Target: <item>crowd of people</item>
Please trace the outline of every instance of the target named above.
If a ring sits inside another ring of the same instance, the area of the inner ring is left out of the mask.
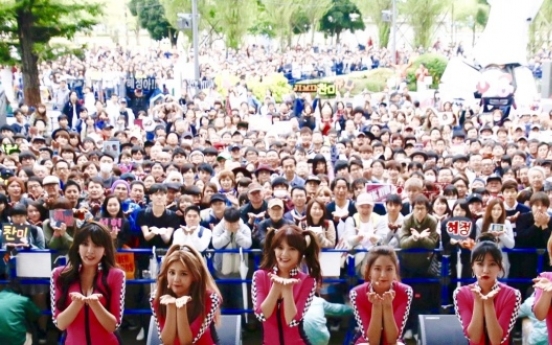
[[[263,100],[255,99],[244,78],[221,96],[214,86],[197,92],[185,86],[180,94],[171,97],[167,80],[172,80],[178,55],[153,49],[139,54],[99,48],[89,52],[85,61],[69,58],[40,66],[48,103],[32,107],[21,102],[14,112],[15,124],[0,127],[0,219],[2,223],[2,247],[13,255],[22,250],[50,249],[67,256],[68,264],[53,270],[48,301],[48,285],[23,286],[23,291],[40,310],[51,307],[56,328],[64,332],[66,344],[120,344],[119,326],[135,329],[139,340],[146,338],[147,319],[125,316],[123,308],[151,308],[163,343],[216,344],[216,327],[221,309],[242,309],[249,299],[257,319],[262,323],[264,343],[327,344],[338,323],[334,316],[354,314],[358,326],[357,343],[395,343],[417,332],[416,315],[440,308],[436,284],[400,284],[399,278],[433,278],[440,273],[440,255],[451,254],[451,275],[467,283],[450,295],[465,334],[472,344],[500,343],[511,336],[520,304],[528,298],[534,299],[533,318],[549,322],[552,276],[542,271],[552,271],[547,260],[541,268],[534,248],[547,249],[552,228],[552,149],[551,145],[552,115],[540,109],[512,109],[509,113],[434,97],[431,106],[423,106],[406,88],[375,94],[344,95],[328,102],[315,94],[293,93],[278,103],[269,91]],[[315,58],[310,49],[291,50],[275,59],[261,47],[250,47],[221,65],[219,59],[204,55],[201,73],[206,81],[225,68],[238,75],[291,74],[291,79],[374,67],[376,53],[370,50],[323,51]],[[339,283],[322,283],[321,249],[341,249],[341,277],[347,277],[348,256],[354,256],[356,277],[367,281],[349,292]],[[168,249],[157,277],[147,255],[116,253],[118,249],[154,248]],[[0,312],[0,341],[23,345],[26,333],[4,326]],[[37,319],[36,342],[46,343],[49,320],[27,306],[28,316]],[[252,255],[229,252],[206,254],[210,249],[263,249],[260,268],[254,267]],[[239,284],[225,284],[223,279],[240,279],[242,265],[247,264],[252,282],[245,297]],[[142,285],[126,285],[124,280],[151,277],[157,280],[155,292]],[[534,250],[529,253],[501,253],[503,248]],[[498,278],[525,279],[512,284],[498,283]],[[260,117],[266,126],[249,128]],[[4,298],[0,299],[22,305],[25,300]],[[414,249],[395,256],[395,249]],[[60,112],[52,121],[50,107]]]

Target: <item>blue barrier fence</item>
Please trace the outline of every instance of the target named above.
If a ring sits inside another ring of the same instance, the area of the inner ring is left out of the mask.
[[[403,279],[402,281],[407,284],[440,284],[440,298],[441,306],[449,305],[450,287],[450,283],[466,283],[473,282],[474,278],[464,279],[449,276],[451,255],[456,255],[456,252],[446,253],[437,249],[433,251],[441,257],[441,276],[434,278],[419,278]],[[355,265],[355,259],[354,255],[349,255],[345,269],[343,274],[339,277],[330,278],[326,277],[323,280],[324,283],[338,283],[345,284],[348,291],[364,281],[357,276]],[[546,249],[508,249],[504,248],[503,252],[507,253],[526,254],[536,254],[538,258],[537,265],[537,272],[534,272],[534,276],[543,271]],[[232,253],[238,254],[240,250],[234,249],[226,250],[208,250],[204,252],[210,270],[214,275],[213,254]],[[262,250],[254,249],[249,250],[242,250],[244,254],[253,254],[254,267],[250,267],[249,270],[256,270],[260,265]],[[50,279],[46,278],[19,278],[19,284],[50,284]],[[120,249],[118,253],[133,253],[137,255],[153,255],[152,249]],[[251,279],[216,279],[216,284],[236,284],[251,283]],[[249,309],[223,309],[222,314],[237,314],[254,313],[250,307]],[[155,283],[156,279],[134,279],[126,281],[128,285],[144,284],[142,285]],[[531,283],[531,279],[518,278],[513,277],[499,280],[508,283]],[[17,254],[10,259],[10,277],[17,277],[16,266]],[[125,309],[125,314],[151,314],[151,309]],[[408,250],[398,250],[399,258],[401,253],[431,253],[431,251],[416,249],[410,249]],[[323,252],[354,253],[351,251],[333,249],[324,249]],[[41,251],[20,251],[26,253],[50,253],[55,254],[55,251],[45,250]],[[8,284],[10,280],[0,280],[0,284]],[[0,250],[3,255],[6,254],[6,250]],[[356,250],[353,252],[365,252],[365,250]],[[163,250],[160,251],[161,255],[163,255]]]

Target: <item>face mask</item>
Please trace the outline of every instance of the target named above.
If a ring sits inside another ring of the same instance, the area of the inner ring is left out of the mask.
[[[285,190],[277,189],[279,190],[274,190],[273,195],[277,198],[285,198],[288,194],[286,190]]]
[[[100,167],[101,172],[107,173],[112,171],[113,165],[110,163],[102,163],[101,162]]]
[[[436,179],[435,176],[431,175],[426,175],[425,178],[426,181],[431,182],[435,182]]]

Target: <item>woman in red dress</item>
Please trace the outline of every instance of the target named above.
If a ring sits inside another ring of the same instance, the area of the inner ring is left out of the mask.
[[[263,345],[300,345],[309,344],[303,329],[303,317],[309,307],[321,278],[321,269],[318,259],[319,247],[316,236],[313,232],[301,229],[293,225],[289,225],[277,230],[273,229],[268,232],[265,242],[264,258],[259,269],[254,273],[251,292],[255,316],[263,323]],[[303,259],[309,273],[302,273],[299,268]]]
[[[367,256],[364,275],[365,282],[350,291],[350,300],[354,310],[357,323],[360,329],[361,336],[357,339],[356,344],[402,344],[400,340],[408,317],[413,295],[412,288],[399,282],[399,271],[397,255],[392,247],[386,246],[379,246],[371,249]]]
[[[474,284],[465,285],[456,289],[454,293],[454,303],[457,316],[470,345],[480,345],[503,344],[509,341],[511,331],[516,321],[521,302],[521,295],[518,290],[498,282],[499,273],[504,273],[502,262],[502,252],[495,242],[488,240],[482,240],[473,248],[471,255],[471,262],[472,270],[477,280]]]
[[[51,280],[51,301],[53,321],[57,328],[67,333],[64,345],[120,345],[116,331],[121,323],[123,315],[125,294],[125,272],[115,267],[115,251],[110,231],[100,224],[95,222],[91,222],[78,229],[68,253],[68,265],[53,269]]]
[[[202,256],[192,247],[188,245],[173,245],[167,253],[163,261],[157,280],[157,289],[150,301],[158,332],[161,342],[166,345],[179,344],[212,345],[218,343],[214,326],[220,316],[219,307],[222,301],[220,294]]]

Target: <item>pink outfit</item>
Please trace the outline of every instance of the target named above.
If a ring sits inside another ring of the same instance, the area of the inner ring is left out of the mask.
[[[367,295],[371,290],[370,282],[366,282],[352,289],[349,294],[351,304],[354,310],[355,317],[358,325],[361,331],[361,337],[358,338],[355,344],[366,343],[368,340],[366,332],[370,322],[372,309],[372,304],[368,299]],[[406,322],[408,318],[411,304],[413,296],[413,292],[410,286],[397,282],[393,282],[392,288],[395,292],[395,296],[393,300],[393,311],[395,322],[399,330],[399,337],[402,336]],[[386,344],[389,342],[385,338],[385,334],[382,329],[382,335],[381,344]]]
[[[548,332],[549,345],[550,344],[552,344],[552,307],[548,309],[548,313],[546,316],[546,324]],[[535,296],[534,305],[538,302],[541,297],[543,292],[542,289],[537,288],[535,291]],[[546,278],[552,281],[552,272],[544,272],[539,275],[539,277],[541,277]]]
[[[255,315],[263,324],[263,344],[270,345],[303,345],[309,343],[303,331],[302,324],[303,317],[310,305],[315,293],[317,284],[314,278],[304,273],[299,272],[293,277],[301,281],[293,286],[293,294],[297,312],[295,318],[288,324],[286,324],[283,308],[283,304],[279,300],[276,309],[267,320],[262,313],[261,305],[268,295],[272,285],[272,283],[268,275],[271,272],[267,270],[257,270],[253,276],[251,292],[254,311]]]
[[[521,303],[521,295],[519,291],[502,283],[496,283],[491,290],[501,287],[498,295],[494,297],[494,304],[498,321],[503,331],[504,335],[501,340],[501,344],[508,343],[511,331],[516,321]],[[453,296],[456,314],[461,324],[464,334],[469,341],[469,345],[489,345],[490,343],[485,333],[480,341],[473,341],[468,337],[467,330],[472,319],[474,306],[474,296],[471,288],[476,284],[470,284],[456,289]]]
[[[73,322],[67,328],[66,345],[119,345],[119,341],[114,333],[108,331],[101,325],[96,316],[89,306],[84,305]],[[117,329],[120,325],[122,320],[124,310],[125,290],[125,272],[116,268],[110,269],[106,278],[107,283],[107,287],[103,287],[103,270],[98,271],[93,293],[102,294],[100,301],[103,306],[115,317]],[[56,306],[56,302],[61,298],[62,288],[55,282],[65,267],[57,267],[52,271],[51,282],[51,303],[53,322],[57,325],[57,317],[64,310],[59,310]],[[69,287],[67,294],[74,292],[81,293],[80,281],[75,281]],[[65,309],[72,303],[71,298],[68,296],[66,300]],[[106,295],[108,290],[110,293],[110,301],[108,306]]]
[[[221,303],[221,298],[216,293],[207,291],[205,298],[205,317],[198,317],[190,323],[190,327],[193,339],[191,344],[204,345],[214,345],[216,342],[212,335],[216,335],[214,329],[214,320]],[[158,313],[159,309],[159,302],[152,297],[150,301],[152,309],[153,315],[155,319],[159,338],[161,337],[161,332],[165,324],[165,318]],[[181,345],[177,337],[174,343],[176,345]]]

